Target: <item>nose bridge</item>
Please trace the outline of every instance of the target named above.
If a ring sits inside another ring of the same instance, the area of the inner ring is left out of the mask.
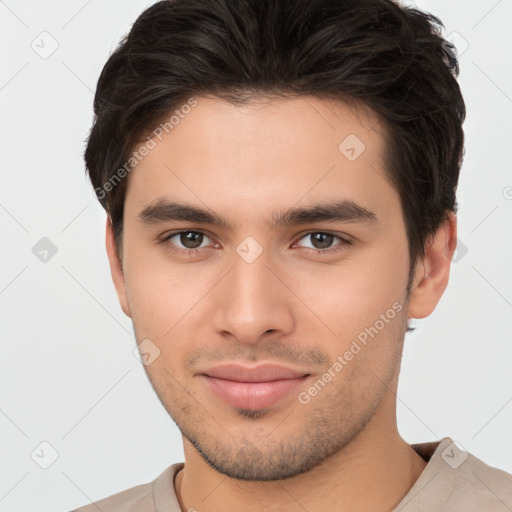
[[[241,299],[246,299],[244,304],[248,305],[255,300],[258,301],[265,299],[265,289],[267,292],[267,298],[269,298],[269,281],[272,275],[268,267],[270,263],[266,255],[261,254],[256,257],[249,250],[250,257],[246,259],[243,255],[241,256],[237,250],[237,255],[233,259],[233,268],[231,274],[233,293]]]
[[[287,307],[286,290],[270,269],[273,265],[268,254],[261,246],[257,247],[252,240],[246,240],[238,246],[232,260],[232,267],[218,292],[215,319],[215,327],[217,331],[229,332],[241,341],[250,342],[256,342],[262,334],[270,330],[288,331],[293,323],[291,309]]]

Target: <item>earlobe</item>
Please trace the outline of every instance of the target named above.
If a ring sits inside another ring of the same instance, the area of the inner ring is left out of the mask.
[[[408,311],[409,318],[425,318],[433,312],[446,288],[448,283],[451,261],[456,248],[457,240],[457,220],[454,212],[449,212],[448,219],[444,221],[435,234],[427,243],[425,249],[425,257],[417,263],[415,277],[412,288]]]
[[[106,227],[106,248],[110,266],[112,278],[114,283],[120,304],[123,311],[127,316],[131,318],[131,315],[127,299],[125,279],[122,262],[116,247],[112,223],[110,216],[107,216]]]

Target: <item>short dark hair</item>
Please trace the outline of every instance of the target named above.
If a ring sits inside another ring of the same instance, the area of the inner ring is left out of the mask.
[[[257,98],[298,97],[308,95],[364,104],[375,112],[385,127],[387,135],[386,170],[400,197],[408,238],[411,273],[419,258],[424,257],[426,242],[437,230],[450,211],[457,212],[456,191],[463,152],[465,107],[456,78],[459,72],[455,49],[442,36],[443,24],[434,16],[411,7],[402,7],[390,0],[166,0],[155,3],[143,12],[104,66],[98,82],[94,103],[95,117],[85,152],[86,167],[99,200],[111,217],[118,253],[122,257],[123,210],[127,182],[115,174],[124,167],[126,175],[133,150],[164,117],[195,95],[215,96],[239,105]]]

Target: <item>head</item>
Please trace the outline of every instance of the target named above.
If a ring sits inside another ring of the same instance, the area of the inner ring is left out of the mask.
[[[409,318],[422,318],[431,314],[445,289],[456,238],[456,191],[463,150],[464,104],[456,80],[457,62],[441,34],[441,22],[433,16],[383,0],[178,0],[159,2],[144,11],[105,66],[99,80],[95,100],[95,121],[85,150],[86,165],[98,198],[107,212],[107,247],[115,284],[124,312],[132,318],[138,344],[148,339],[157,357],[145,368],[159,398],[192,446],[216,469],[232,477],[259,480],[283,478],[309,470],[348,444],[372,422],[378,430],[395,411],[391,391],[396,388],[402,348]],[[305,376],[295,391],[272,404],[229,405],[212,394],[203,374],[215,364],[235,361],[242,363],[278,362]]]

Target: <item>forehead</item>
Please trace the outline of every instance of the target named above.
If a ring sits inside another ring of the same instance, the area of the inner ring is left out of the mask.
[[[129,174],[126,202],[135,202],[139,208],[158,197],[169,195],[197,203],[202,202],[209,207],[251,209],[255,212],[266,203],[291,205],[300,201],[318,202],[330,193],[329,200],[341,196],[347,199],[357,199],[370,203],[398,200],[390,184],[383,165],[386,146],[386,140],[383,127],[378,118],[370,109],[360,105],[308,96],[291,99],[256,100],[242,105],[236,105],[216,97],[195,97],[195,106],[188,108],[177,107],[153,132],[151,148]],[[135,151],[141,150],[144,143],[138,146]]]

